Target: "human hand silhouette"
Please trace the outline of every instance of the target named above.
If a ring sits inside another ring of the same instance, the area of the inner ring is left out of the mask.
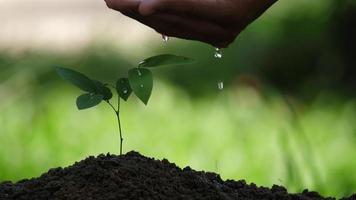
[[[256,19],[274,3],[278,0],[105,0],[108,7],[121,12],[121,13],[138,21],[152,28],[162,34],[167,36],[200,41],[211,44],[216,47],[226,47],[231,44],[244,28]]]

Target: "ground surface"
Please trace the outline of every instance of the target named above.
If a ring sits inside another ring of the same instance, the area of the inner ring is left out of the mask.
[[[30,180],[24,180],[14,184],[9,182],[4,182],[0,184],[0,200],[46,200],[48,199],[59,200],[144,200],[142,199],[165,200],[224,200],[283,199],[297,200],[322,199],[334,199],[332,198],[323,198],[318,193],[305,191],[300,194],[288,194],[285,188],[278,186],[273,186],[271,189],[262,187],[258,187],[254,184],[247,185],[245,181],[235,181],[231,180],[223,181],[218,175],[213,173],[199,172],[193,170],[188,167],[181,169],[166,160],[160,161],[145,157],[136,152],[130,152],[122,156],[108,155],[101,155],[96,158],[90,157],[69,167],[52,169],[38,178],[34,178]],[[356,199],[356,195],[355,196],[344,199]]]

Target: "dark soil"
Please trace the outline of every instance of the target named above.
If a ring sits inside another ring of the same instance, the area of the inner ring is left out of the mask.
[[[299,194],[288,194],[286,189],[280,186],[273,186],[271,189],[263,187],[258,187],[254,184],[246,184],[244,180],[236,181],[230,180],[224,181],[215,173],[198,172],[193,170],[188,167],[181,169],[166,160],[159,161],[151,158],[147,158],[135,152],[130,152],[122,156],[108,155],[101,155],[96,158],[90,157],[69,167],[52,169],[39,177],[28,180],[23,180],[17,183],[6,182],[0,183],[0,200],[93,200],[207,200],[252,200],[254,199],[297,200],[332,199],[334,198],[324,198],[315,192],[310,192],[306,190]],[[355,196],[344,199],[356,199],[356,195]]]

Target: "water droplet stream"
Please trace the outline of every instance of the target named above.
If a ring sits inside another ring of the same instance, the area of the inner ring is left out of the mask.
[[[222,58],[223,54],[222,55],[222,50],[219,48],[215,48],[215,50],[214,57],[217,58]]]
[[[138,76],[141,76],[142,74],[140,70],[141,69],[137,69]]]
[[[215,48],[215,50],[214,57],[220,59],[222,58],[223,54],[222,50],[219,48]],[[218,88],[219,90],[223,90],[224,88],[224,83],[223,81],[219,81],[218,84]],[[167,43],[169,41],[169,37],[165,35],[162,34],[162,38],[163,42]],[[138,69],[138,75],[141,76],[141,73]],[[141,88],[143,88],[143,85],[141,85]]]
[[[167,43],[169,41],[169,37],[165,35],[162,35],[162,38],[163,42]]]
[[[224,88],[224,82],[220,81],[218,83],[218,88],[219,90],[223,90]]]

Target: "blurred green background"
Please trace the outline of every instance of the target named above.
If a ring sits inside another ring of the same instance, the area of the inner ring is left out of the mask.
[[[99,2],[102,13],[110,13],[111,23],[106,26],[94,23],[102,30],[101,34],[93,34],[92,39],[81,43],[57,43],[45,41],[43,47],[34,41],[43,39],[24,33],[28,40],[18,43],[9,41],[13,36],[18,41],[22,26],[15,30],[10,22],[0,32],[0,74],[0,181],[10,180],[15,181],[40,175],[53,167],[70,165],[88,156],[108,152],[117,154],[120,149],[115,117],[110,108],[103,104],[96,108],[78,112],[75,106],[75,99],[81,92],[58,78],[52,66],[63,66],[73,68],[100,80],[112,83],[119,77],[126,76],[127,69],[135,66],[141,59],[161,53],[171,53],[191,57],[197,60],[196,64],[154,69],[155,83],[152,97],[147,107],[132,97],[122,108],[122,120],[124,131],[124,152],[133,150],[158,159],[166,158],[182,167],[190,165],[194,169],[218,172],[225,179],[243,179],[261,186],[284,185],[290,192],[299,192],[305,188],[317,191],[326,196],[343,197],[356,192],[356,77],[355,59],[356,47],[356,3],[352,0],[296,0],[280,1],[262,17],[245,30],[229,49],[224,49],[223,59],[214,59],[214,47],[197,42],[174,39],[165,44],[160,40],[160,36],[153,31],[104,8],[103,2]],[[137,28],[147,31],[140,36],[133,34],[131,41],[112,30],[117,28],[129,35]],[[60,22],[48,18],[58,29],[49,33],[51,39],[62,39],[56,35],[69,30],[60,28]],[[219,91],[217,83],[224,81],[225,89]],[[70,23],[70,19],[60,17],[62,24]],[[25,17],[30,13],[22,12],[19,16]]]

